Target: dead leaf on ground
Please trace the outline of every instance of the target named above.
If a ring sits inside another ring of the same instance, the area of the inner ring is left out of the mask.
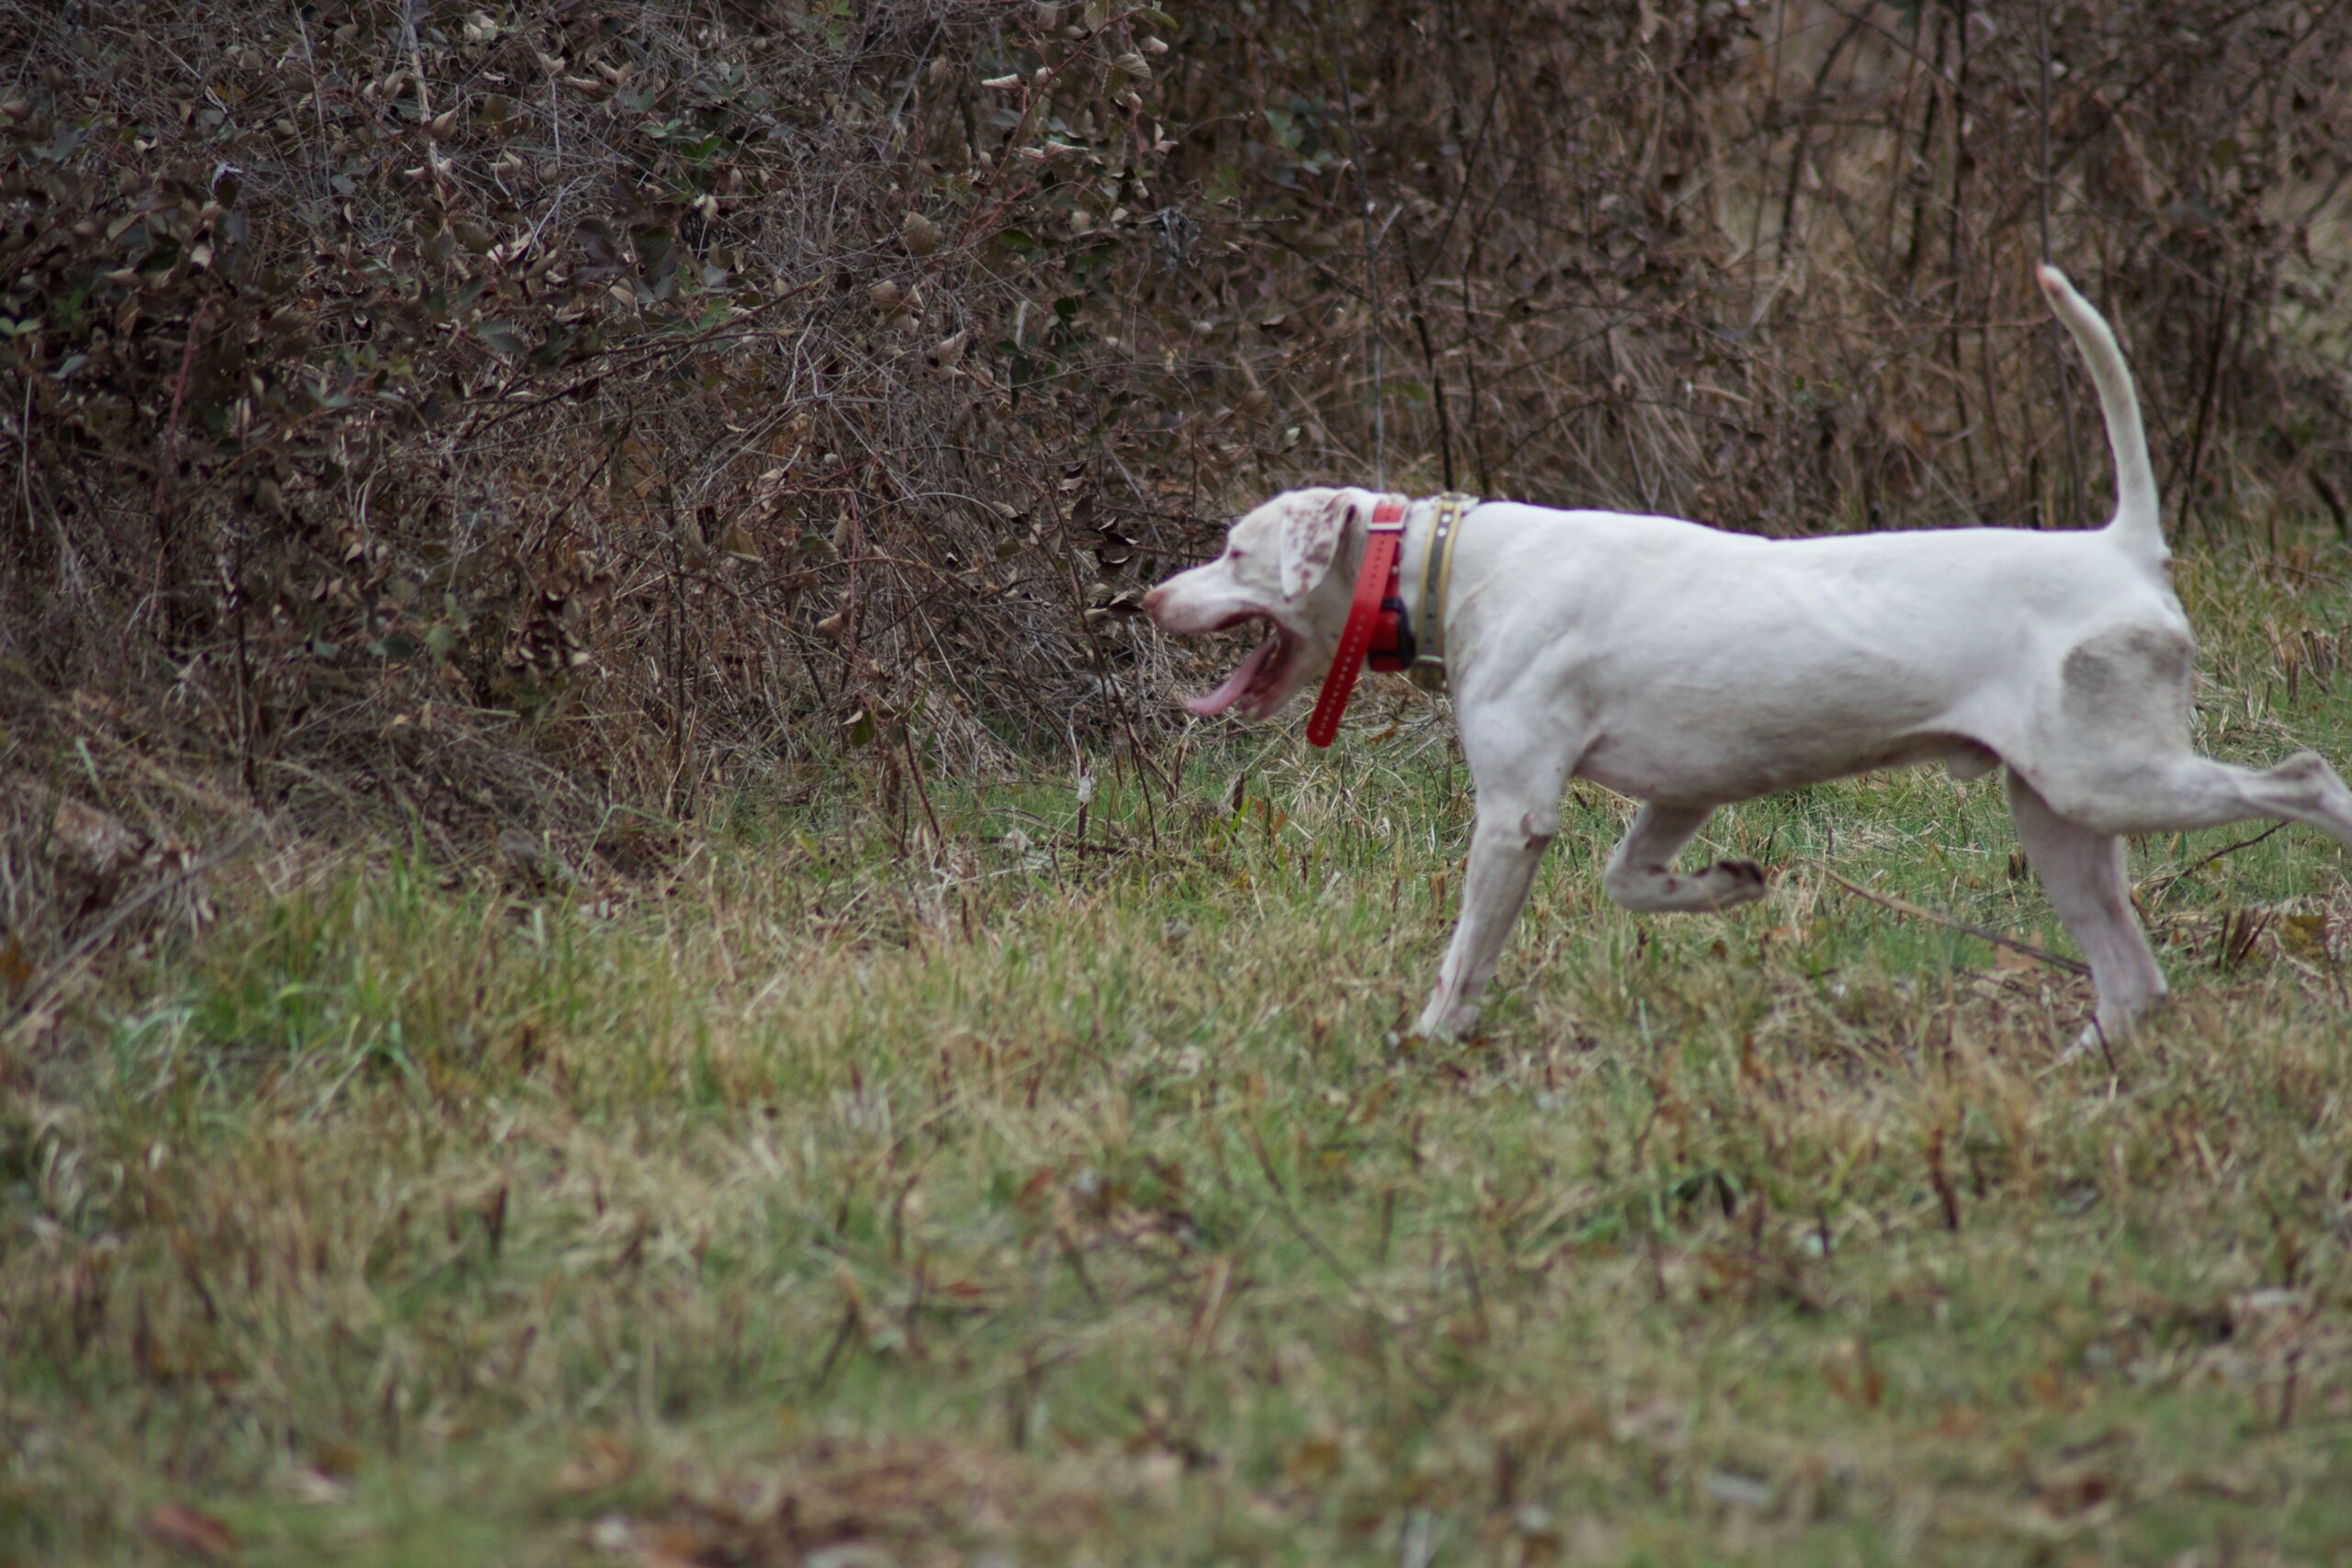
[[[149,1533],[168,1545],[211,1562],[228,1561],[233,1551],[234,1540],[226,1525],[212,1516],[177,1501],[157,1505],[149,1515],[145,1524]]]
[[[671,1525],[643,1532],[636,1541],[639,1568],[698,1568],[709,1560],[706,1555],[709,1545],[698,1532],[682,1526]]]

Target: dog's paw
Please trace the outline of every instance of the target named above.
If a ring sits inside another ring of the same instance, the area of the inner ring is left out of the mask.
[[[1709,868],[1709,875],[1722,886],[1719,897],[1724,903],[1740,903],[1763,897],[1770,889],[1766,873],[1757,863],[1747,860],[1727,860],[1717,863]]]
[[[1477,1004],[1448,1005],[1434,997],[1419,1016],[1411,1032],[1410,1037],[1434,1043],[1456,1043],[1474,1033],[1481,1010]]]

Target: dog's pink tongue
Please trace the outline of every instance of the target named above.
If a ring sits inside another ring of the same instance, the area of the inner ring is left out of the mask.
[[[1183,705],[1193,714],[1207,716],[1222,713],[1238,701],[1251,681],[1275,651],[1277,639],[1270,637],[1256,648],[1226,681],[1212,692],[1186,699]]]

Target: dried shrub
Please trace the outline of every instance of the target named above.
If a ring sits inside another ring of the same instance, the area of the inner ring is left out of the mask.
[[[2109,307],[2134,355],[2165,489],[2191,533],[2275,529],[2278,511],[2343,513],[2348,468],[2342,231],[2352,16],[2302,5],[1879,5],[1417,4],[1303,2],[1280,7],[1203,7],[1181,41],[1163,104],[1191,135],[1182,185],[1225,194],[1267,243],[1216,250],[1223,355],[1364,466],[1381,442],[1373,395],[1382,388],[1385,447],[1413,482],[1676,513],[1776,534],[1981,520],[2066,526],[2093,513],[2108,465],[2088,387],[2031,288],[2028,263],[2047,251]]]
[[[96,689],[203,731],[264,804],[317,792],[392,799],[434,819],[590,815],[615,799],[686,810],[707,770],[731,759],[827,757],[915,716],[931,742],[986,752],[986,721],[1060,719],[1102,689],[1099,623],[1131,605],[1122,518],[1143,491],[1096,465],[1127,415],[1122,355],[1077,319],[1156,265],[1136,223],[1162,141],[1138,95],[1142,22],[962,0],[707,13],[692,8],[95,5],[16,22],[38,86],[6,107],[7,388],[30,457],[10,499],[0,649],[36,694]]]
[[[551,830],[630,861],[617,809],[680,815],[752,770],[797,783],[861,756],[882,810],[909,812],[910,769],[1005,765],[1025,744],[1073,736],[1146,762],[1167,658],[1133,616],[1138,589],[1253,495],[1311,476],[1662,509],[1773,533],[1994,519],[2060,525],[2093,510],[2107,470],[2087,390],[2028,288],[2026,261],[2047,246],[2112,310],[2135,355],[2166,491],[2195,534],[2262,529],[2352,491],[2342,355],[2345,13],[2300,4],[1652,6],[1644,0],[1210,0],[1165,11],[1120,0],[788,0],[761,5],[81,0],[0,13],[14,85],[0,105],[0,410],[16,448],[0,497],[0,718],[12,777],[200,775],[229,808],[409,818],[448,859]]]

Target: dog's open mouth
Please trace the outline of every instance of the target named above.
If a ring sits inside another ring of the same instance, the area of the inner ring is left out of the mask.
[[[1223,630],[1250,622],[1262,622],[1271,633],[1250,651],[1236,670],[1213,691],[1186,699],[1184,705],[1195,715],[1214,716],[1241,703],[1245,712],[1261,717],[1270,710],[1273,699],[1285,690],[1296,650],[1295,642],[1280,625],[1261,616],[1247,615],[1235,617],[1216,629]]]

